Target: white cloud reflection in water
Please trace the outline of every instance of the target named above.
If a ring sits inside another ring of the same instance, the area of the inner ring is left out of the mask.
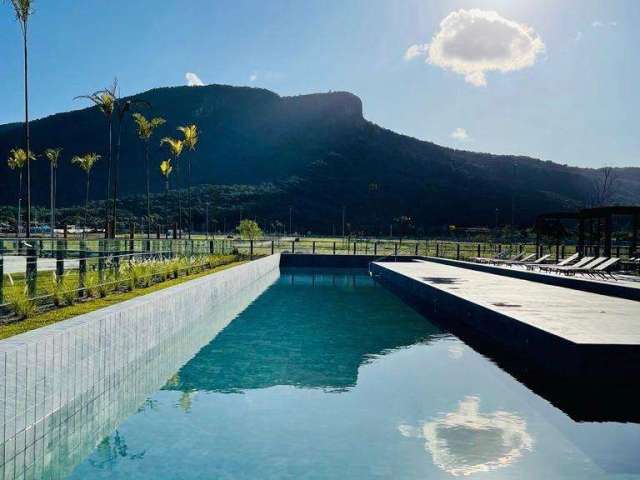
[[[508,466],[516,461],[527,451],[532,451],[534,441],[527,431],[526,421],[517,415],[504,411],[496,411],[492,413],[483,413],[479,412],[480,398],[469,396],[459,403],[458,410],[447,414],[417,427],[402,424],[398,427],[401,434],[408,437],[425,439],[425,450],[430,453],[435,465],[454,476],[465,476],[480,472],[484,472]]]

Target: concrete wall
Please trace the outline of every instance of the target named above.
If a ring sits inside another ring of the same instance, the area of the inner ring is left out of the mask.
[[[603,379],[624,379],[637,377],[639,361],[638,350],[635,345],[600,344],[577,344],[501,313],[387,268],[382,264],[372,263],[371,270],[376,280],[424,315],[436,321],[444,327],[460,337],[477,337],[484,342],[485,353],[491,355],[494,346],[527,359],[532,366],[561,377]]]
[[[313,268],[358,268],[365,269],[369,267],[370,262],[385,258],[385,261],[393,261],[396,257],[392,256],[383,257],[379,255],[375,256],[371,255],[349,255],[339,254],[335,255],[329,254],[289,254],[281,254],[281,267],[288,267]],[[420,258],[422,257],[404,256],[397,257],[400,261],[408,261],[414,258]]]
[[[0,478],[64,478],[95,446],[98,441],[138,408],[148,396],[162,386],[171,375],[279,277],[279,256],[275,255],[210,275],[40,329],[0,341],[0,463]]]

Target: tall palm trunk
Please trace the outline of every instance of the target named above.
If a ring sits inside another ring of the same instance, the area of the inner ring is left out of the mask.
[[[178,200],[179,220],[178,225],[179,239],[182,235],[182,206],[181,201],[180,178],[180,170],[179,166],[180,162],[176,156],[176,188],[178,196]]]
[[[55,195],[54,190],[54,166],[52,161],[50,164],[50,220],[51,238],[55,237],[54,236],[54,226],[55,222],[54,211],[55,206],[54,205],[54,199]]]
[[[165,184],[165,222],[166,224],[165,229],[165,233],[169,224],[169,180],[167,177]]]
[[[31,216],[31,189],[30,160],[30,143],[29,120],[28,86],[28,59],[27,30],[27,22],[25,21],[23,25],[23,38],[24,60],[24,92],[25,114],[25,148],[27,157],[26,161],[27,171],[27,222],[26,237],[30,238]]]
[[[191,160],[189,157],[188,162],[188,224],[189,222],[188,227],[189,229],[188,234],[188,238],[191,239],[192,223],[191,206],[192,208],[191,199]]]
[[[145,153],[144,151],[145,159],[145,179],[146,195],[147,217],[147,239],[150,239],[151,231],[151,226],[150,203],[150,188],[149,179],[150,175],[149,168],[149,145],[147,141],[144,145]]]
[[[112,158],[112,118],[110,115],[108,118],[108,150],[107,173],[107,182],[105,200],[105,237],[109,238],[110,234],[110,227],[109,203],[111,187],[111,180]]]
[[[84,228],[83,231],[83,238],[86,238],[87,229],[88,217],[88,208],[89,196],[90,180],[90,176],[88,172],[87,171],[86,187],[85,208]]]
[[[114,239],[116,237],[117,229],[116,225],[117,223],[117,208],[118,186],[118,167],[120,158],[121,140],[122,126],[123,118],[120,117],[118,125],[118,132],[116,148],[116,155],[115,160],[113,166],[113,192],[112,207],[113,229],[112,235]]]
[[[18,207],[17,222],[16,226],[17,230],[17,235],[18,239],[20,237],[21,223],[21,214],[22,192],[22,170],[20,170],[19,175],[19,180],[18,201]]]

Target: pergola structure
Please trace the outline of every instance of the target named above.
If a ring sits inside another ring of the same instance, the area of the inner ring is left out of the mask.
[[[583,209],[577,212],[558,212],[539,215],[536,220],[537,244],[540,245],[540,233],[554,229],[549,227],[550,221],[558,224],[563,220],[574,220],[578,222],[577,251],[583,255],[591,252],[597,255],[611,256],[613,239],[613,216],[626,216],[631,218],[631,239],[629,247],[629,256],[631,257],[637,254],[639,250],[640,230],[640,206],[608,206]],[[555,229],[556,244],[560,244],[560,229]]]

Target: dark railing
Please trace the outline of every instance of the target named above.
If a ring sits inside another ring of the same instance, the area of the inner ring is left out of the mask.
[[[3,304],[3,289],[8,282],[24,282],[30,295],[35,298],[38,294],[38,270],[55,271],[57,276],[61,277],[70,272],[78,275],[79,285],[87,271],[101,272],[116,268],[123,262],[154,260],[164,261],[178,257],[195,258],[203,256],[236,253],[250,257],[267,255],[275,253],[340,255],[367,255],[375,257],[430,256],[461,260],[519,253],[535,253],[539,256],[550,254],[552,260],[565,258],[575,252],[575,245],[561,245],[509,244],[482,242],[460,242],[441,240],[426,240],[306,238],[294,239],[278,237],[249,240],[221,238],[167,239],[138,238],[106,239],[35,238],[26,239],[0,238],[0,305]],[[612,254],[624,259],[630,257],[629,246],[614,246]],[[598,247],[585,246],[583,255],[599,255]],[[17,271],[15,265],[17,256],[24,262],[24,270]]]

